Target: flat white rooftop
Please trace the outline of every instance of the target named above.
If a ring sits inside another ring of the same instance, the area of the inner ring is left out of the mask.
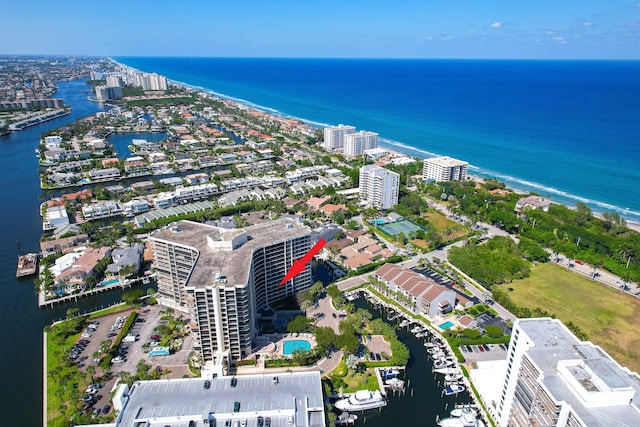
[[[588,426],[610,426],[615,425],[640,426],[640,410],[637,405],[640,400],[640,376],[634,372],[622,367],[601,348],[593,343],[580,341],[559,321],[554,319],[518,319],[518,325],[536,345],[525,352],[531,360],[542,370],[544,387],[552,394],[555,400],[567,402]],[[602,405],[605,401],[611,403]]]
[[[319,371],[308,372],[228,377],[220,377],[209,380],[210,388],[205,388],[205,379],[186,379],[143,381],[134,383],[124,407],[115,425],[119,427],[166,426],[175,427],[234,426],[236,422],[240,425],[244,419],[247,427],[257,427],[258,417],[270,418],[272,427],[319,427],[325,425],[324,404]],[[231,385],[235,378],[235,386]]]
[[[446,156],[439,157],[435,157],[426,159],[425,161],[434,164],[444,167],[448,167],[463,166],[468,165],[468,162],[463,161]]]

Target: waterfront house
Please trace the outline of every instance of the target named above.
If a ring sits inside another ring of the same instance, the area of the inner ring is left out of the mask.
[[[515,211],[520,214],[527,208],[535,210],[535,209],[539,209],[546,212],[550,206],[551,202],[539,196],[533,195],[526,197],[522,198],[517,201],[515,207]]]

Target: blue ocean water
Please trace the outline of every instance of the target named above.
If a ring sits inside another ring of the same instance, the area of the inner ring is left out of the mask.
[[[469,162],[473,174],[500,179],[515,189],[534,191],[553,200],[571,205],[579,201],[587,203],[595,212],[616,211],[632,222],[640,222],[640,200],[638,188],[640,171],[640,61],[567,61],[318,59],[122,57],[115,60],[138,69],[162,74],[175,81],[202,88],[274,113],[300,118],[316,126],[343,123],[379,133],[384,146],[421,158],[437,155],[449,155]]]

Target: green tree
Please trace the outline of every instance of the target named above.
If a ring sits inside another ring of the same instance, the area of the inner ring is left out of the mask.
[[[287,323],[287,328],[288,332],[293,333],[301,333],[307,331],[310,327],[313,320],[304,316],[297,316]]]
[[[320,327],[315,330],[315,338],[318,345],[326,348],[333,344],[336,338],[334,330],[330,327]]]
[[[504,334],[503,330],[499,326],[493,325],[487,325],[485,328],[486,334],[490,337],[495,338],[503,336]]]
[[[341,349],[344,353],[349,354],[353,354],[357,352],[359,345],[359,340],[357,336],[351,331],[346,331],[336,337],[335,343],[337,347]]]

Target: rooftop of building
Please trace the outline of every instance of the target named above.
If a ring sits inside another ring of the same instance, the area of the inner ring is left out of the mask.
[[[215,277],[224,278],[230,286],[240,285],[248,283],[250,264],[253,254],[256,249],[311,234],[311,230],[299,221],[291,218],[282,218],[258,224],[242,229],[227,229],[189,221],[181,221],[171,226],[153,233],[150,238],[161,241],[165,241],[197,250],[199,255],[189,280],[189,286],[200,287],[211,286]],[[216,250],[209,246],[209,238],[215,241],[229,241],[234,238],[241,237],[244,232],[248,239],[231,251]]]
[[[439,156],[441,157],[436,157],[425,159],[425,162],[436,164],[443,167],[448,167],[463,166],[468,165],[468,162],[463,161],[446,156]]]
[[[178,427],[214,425],[224,426],[227,420],[230,426],[244,419],[246,427],[256,427],[258,416],[270,418],[272,427],[287,427],[292,424],[301,427],[324,426],[324,405],[319,371],[313,372],[290,373],[271,375],[252,375],[233,377],[220,377],[209,380],[199,379],[187,379],[140,381],[134,384],[116,426],[132,426],[137,425]],[[205,388],[205,381],[209,381],[209,388]],[[215,419],[214,423],[208,422],[211,418]],[[293,423],[288,422],[293,416]],[[206,418],[208,424],[203,423]]]
[[[578,340],[558,319],[520,319],[517,324],[536,345],[526,352],[530,358],[542,372],[543,377],[542,382],[557,402],[566,401],[588,426],[611,426],[614,420],[624,425],[640,425],[640,411],[635,402],[640,401],[640,375],[622,367],[601,348],[593,343]],[[612,403],[605,406],[593,405],[594,401],[604,402],[606,400]],[[581,394],[591,400],[591,403],[582,398]]]

